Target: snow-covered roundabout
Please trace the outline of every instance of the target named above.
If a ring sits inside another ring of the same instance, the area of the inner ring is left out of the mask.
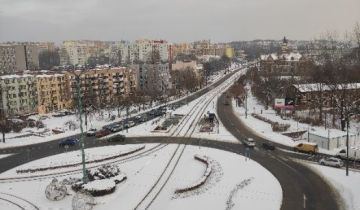
[[[194,146],[186,146],[170,178],[165,177],[167,181],[153,200],[149,209],[160,210],[205,209],[222,209],[226,210],[235,209],[280,210],[282,199],[282,190],[280,184],[274,176],[259,164],[240,155],[216,149]],[[117,171],[121,176],[126,178],[116,184],[115,190],[109,194],[93,197],[93,209],[97,210],[122,209],[127,210],[134,209],[139,203],[158,182],[174,153],[178,145],[174,144],[164,145],[154,144],[134,145],[123,145],[99,147],[86,150],[87,157],[90,162],[87,166],[93,170],[105,164],[117,167],[121,172]],[[52,156],[31,162],[0,174],[0,209],[19,209],[19,205],[27,209],[62,209],[71,210],[74,197],[77,193],[71,189],[71,185],[67,185],[67,195],[61,200],[53,201],[46,198],[45,190],[54,178],[60,181],[65,180],[78,179],[82,177],[81,165],[75,165],[71,167],[55,167],[54,169],[29,173],[17,173],[16,171],[22,169],[45,167],[49,165],[65,165],[80,160],[79,151]],[[100,156],[111,157],[114,154],[114,158],[108,158],[100,162],[91,162],[91,159],[99,159]],[[93,184],[84,188],[90,188],[98,185],[99,181],[95,180]],[[10,177],[15,178],[25,177],[23,179],[11,180],[5,180]],[[28,178],[36,175],[36,178]],[[122,156],[117,154],[128,154]]]

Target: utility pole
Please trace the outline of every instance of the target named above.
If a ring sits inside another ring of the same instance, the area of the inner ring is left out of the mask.
[[[347,149],[346,154],[347,158],[346,156],[346,176],[350,175],[349,174],[349,118],[348,113],[346,113],[347,129],[346,141],[346,145]]]
[[[248,107],[247,100],[247,93],[248,95],[247,90],[245,90],[245,118],[247,118]]]
[[[80,75],[76,75],[77,89],[78,103],[78,107],[80,123],[80,132],[81,130],[80,137],[80,142],[81,150],[82,162],[83,178],[83,182],[84,184],[87,183],[88,179],[87,181],[86,166],[85,159],[85,155],[84,146],[85,148],[84,141],[83,131],[82,122],[82,103],[80,85]]]

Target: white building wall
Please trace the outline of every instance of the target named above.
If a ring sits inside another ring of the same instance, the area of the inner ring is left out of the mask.
[[[310,133],[309,135],[310,139],[309,141],[315,143],[321,148],[329,150],[332,150],[338,148],[345,147],[346,145],[346,134],[345,136],[331,137],[331,138],[319,136],[315,134]],[[350,146],[354,146],[356,143],[356,135],[352,134],[350,134],[349,137],[349,144]]]

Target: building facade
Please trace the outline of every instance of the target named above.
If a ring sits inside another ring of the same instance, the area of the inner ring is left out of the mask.
[[[154,95],[165,94],[172,88],[171,77],[170,73],[169,66],[168,64],[156,63],[158,64],[149,64],[145,63],[143,64],[135,64],[130,66],[130,68],[134,69],[136,73],[136,77],[138,82],[137,85],[137,89],[150,95]]]
[[[80,79],[80,88],[84,103],[96,107],[103,107],[112,104],[117,97],[125,97],[135,93],[137,84],[135,71],[131,69],[123,67],[118,67],[116,68],[93,69],[89,70],[70,72],[64,72],[66,76],[66,80],[68,81],[68,85],[69,95],[71,98],[73,106],[77,104],[77,79]]]
[[[37,83],[36,78],[31,75],[9,75],[5,76],[0,76],[0,109],[6,114],[11,115],[15,115],[19,114],[36,112],[37,106]]]
[[[26,70],[26,64],[25,51],[24,46],[20,45],[1,44],[0,47],[0,73],[3,74],[12,74],[16,72]]]
[[[70,99],[68,96],[67,88],[66,79],[64,74],[44,74],[42,75],[36,75],[35,77],[37,82],[38,112],[40,114],[58,111],[70,108],[71,102],[70,104]]]

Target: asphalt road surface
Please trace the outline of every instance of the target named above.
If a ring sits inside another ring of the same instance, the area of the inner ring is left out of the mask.
[[[341,202],[339,197],[332,187],[317,174],[307,167],[299,163],[292,160],[289,155],[279,150],[269,151],[258,149],[251,152],[251,158],[262,165],[276,177],[280,183],[283,191],[283,201],[281,210],[301,210],[305,209],[318,210],[340,210]],[[250,137],[254,139],[258,145],[267,141],[249,130],[235,115],[232,108],[232,105],[225,105],[222,103],[224,95],[222,95],[218,101],[217,112],[221,121],[228,130],[240,141],[245,137]],[[304,196],[306,197],[305,208],[304,207]],[[288,148],[280,145],[275,145],[278,147]]]

